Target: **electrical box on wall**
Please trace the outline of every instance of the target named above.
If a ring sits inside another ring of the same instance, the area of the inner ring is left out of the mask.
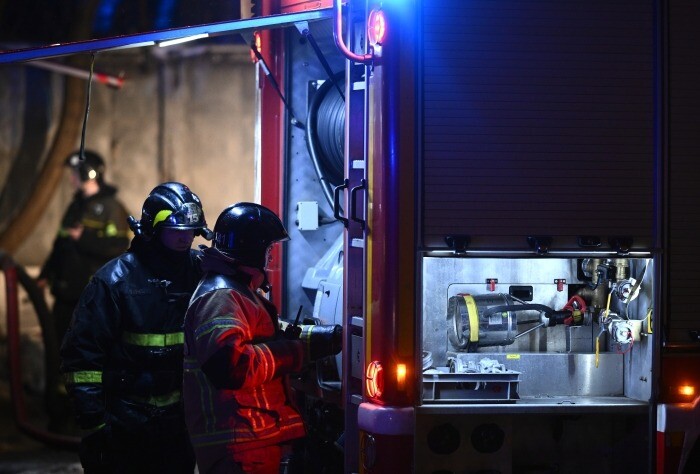
[[[314,201],[300,201],[297,205],[297,226],[300,231],[316,230],[319,226],[319,209],[318,202]]]

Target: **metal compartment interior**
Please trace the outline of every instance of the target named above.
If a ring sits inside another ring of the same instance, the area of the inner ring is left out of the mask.
[[[422,346],[424,375],[423,406],[440,405],[443,411],[450,405],[462,405],[462,410],[475,403],[504,404],[504,410],[540,410],[549,405],[554,411],[568,408],[573,411],[585,407],[628,407],[634,410],[643,410],[651,396],[651,384],[653,261],[645,258],[513,258],[423,257],[422,262]],[[501,374],[491,388],[501,396],[489,394],[489,383],[478,383],[483,374]],[[515,393],[503,395],[503,377],[516,382]],[[450,381],[456,374],[475,374],[473,382],[460,376],[458,381]],[[442,386],[445,397],[435,394],[437,384]]]

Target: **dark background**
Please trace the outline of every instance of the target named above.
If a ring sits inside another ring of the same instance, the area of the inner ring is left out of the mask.
[[[0,0],[0,47],[8,49],[95,39],[218,22],[240,19],[240,2],[229,0],[24,0]]]

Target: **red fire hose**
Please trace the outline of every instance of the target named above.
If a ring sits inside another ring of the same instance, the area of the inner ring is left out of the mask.
[[[0,255],[2,269],[5,275],[7,310],[8,365],[9,371],[11,400],[14,410],[14,420],[20,431],[39,441],[48,445],[75,450],[79,444],[79,438],[71,436],[52,433],[32,425],[27,418],[25,400],[21,377],[20,339],[18,293],[18,270],[16,265],[8,255]]]

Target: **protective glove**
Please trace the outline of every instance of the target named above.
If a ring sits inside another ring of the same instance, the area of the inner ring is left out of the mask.
[[[302,327],[298,325],[287,324],[283,331],[283,337],[288,340],[298,340],[301,335]]]
[[[342,350],[342,327],[339,325],[302,325],[299,339],[304,342],[305,354],[310,361],[314,361],[320,358],[337,354]]]

